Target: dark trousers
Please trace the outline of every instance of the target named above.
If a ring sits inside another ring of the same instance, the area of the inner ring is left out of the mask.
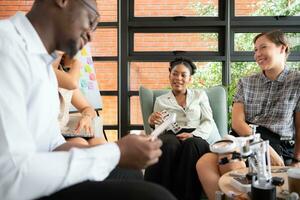
[[[53,194],[47,197],[42,198],[39,200],[65,200],[69,199],[76,200],[91,199],[112,200],[116,199],[137,200],[143,199],[148,200],[176,200],[168,191],[161,187],[157,185],[143,181],[143,176],[141,171],[128,169],[116,168],[110,174],[104,181],[98,182],[92,181],[88,181],[81,183],[75,185],[64,189]]]
[[[163,142],[162,151],[163,153],[158,163],[152,166],[148,167],[145,171],[145,180],[160,184],[165,187],[173,193],[178,199],[183,200],[189,200],[200,199],[202,192],[202,188],[196,172],[196,163],[199,158],[205,153],[209,152],[209,146],[207,142],[201,138],[197,137],[190,138],[183,141],[178,140],[174,134],[167,133],[160,136],[160,138]]]

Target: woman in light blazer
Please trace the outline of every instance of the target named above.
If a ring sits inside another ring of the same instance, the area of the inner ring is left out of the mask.
[[[207,95],[204,90],[199,89],[195,90],[187,89],[187,85],[191,82],[192,76],[196,70],[195,64],[190,60],[186,58],[178,58],[170,62],[169,73],[169,79],[172,90],[166,94],[158,97],[155,102],[154,111],[150,116],[148,120],[149,124],[154,128],[163,122],[163,116],[165,112],[176,114],[176,122],[181,129],[180,131],[175,133],[171,130],[167,131],[159,137],[163,142],[162,150],[163,154],[158,163],[146,169],[145,174],[145,179],[162,185],[171,191],[177,198],[186,200],[199,199],[201,196],[200,183],[197,177],[195,166],[197,161],[201,156],[209,151],[209,143],[216,141],[220,138],[216,125],[213,119],[212,112]]]

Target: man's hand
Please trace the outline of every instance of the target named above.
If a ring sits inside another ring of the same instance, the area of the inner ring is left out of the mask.
[[[157,139],[153,141],[150,140],[150,137],[144,136],[132,135],[128,135],[117,141],[117,145],[119,146],[121,154],[119,165],[120,167],[136,169],[143,169],[157,162],[158,162],[160,156],[161,156],[162,152],[160,148],[162,144],[161,140]]]

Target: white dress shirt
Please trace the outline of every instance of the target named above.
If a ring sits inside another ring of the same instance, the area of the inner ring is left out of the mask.
[[[52,68],[51,64],[55,57],[48,54],[42,42],[34,28],[23,13],[18,13],[8,20],[4,20],[0,21],[0,138],[0,199],[4,200],[21,199],[31,199],[40,197],[51,194],[64,188],[83,181],[90,180],[100,181],[106,178],[111,171],[118,164],[120,157],[120,152],[118,146],[114,143],[107,144],[87,149],[78,149],[74,148],[68,152],[52,152],[52,150],[65,142],[60,132],[57,119],[59,110],[59,102],[57,88],[57,80]]]
[[[186,107],[184,108],[178,104],[176,99],[172,91],[169,92],[156,98],[154,108],[154,112],[159,112],[166,109],[170,113],[176,113],[176,121],[180,127],[185,128],[197,128],[191,133],[195,136],[197,136],[207,140],[208,143],[212,143],[220,139],[221,139],[216,125],[213,119],[212,111],[209,102],[207,95],[204,90],[198,89],[192,89],[194,90],[187,89],[186,103]]]

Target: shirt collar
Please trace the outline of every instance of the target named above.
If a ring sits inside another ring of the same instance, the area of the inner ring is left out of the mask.
[[[14,16],[10,18],[10,20],[16,29],[16,30],[25,43],[25,47],[28,52],[34,54],[39,54],[43,60],[47,63],[52,62],[55,57],[55,55],[53,58],[53,55],[49,55],[41,39],[33,26],[24,13],[20,12],[17,12]]]
[[[280,82],[284,82],[286,79],[289,72],[289,71],[288,67],[285,67],[284,69],[277,78],[276,82],[277,81]]]
[[[174,97],[176,100],[174,93],[173,95],[172,88],[168,93],[168,97]],[[191,94],[191,90],[187,88],[187,96],[190,96]]]
[[[172,91],[173,90],[170,90],[167,95],[167,97],[173,104],[174,105],[178,105],[176,98]],[[189,103],[189,101],[191,98],[191,96],[192,94],[190,89],[187,89],[186,102],[187,107]]]
[[[284,69],[279,75],[276,80],[273,81],[283,82],[284,82],[289,72],[288,66],[287,68],[285,65]],[[260,72],[260,79],[263,80],[264,83],[270,82],[273,80],[271,80],[265,76],[266,75],[262,72],[261,74]]]

